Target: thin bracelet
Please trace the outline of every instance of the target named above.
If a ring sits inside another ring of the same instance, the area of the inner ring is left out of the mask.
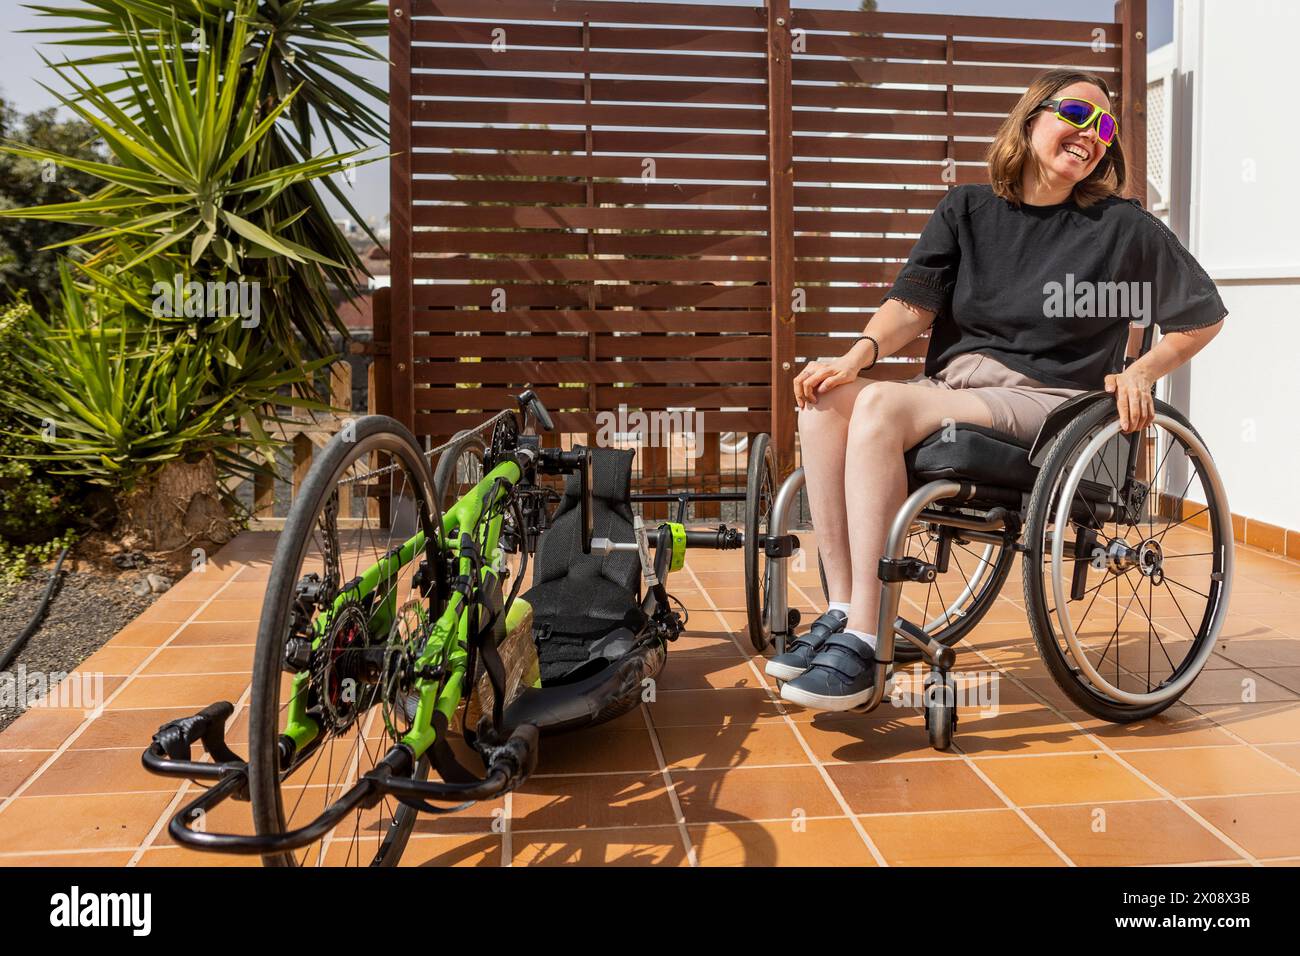
[[[873,346],[873,357],[870,364],[864,367],[862,371],[870,370],[878,362],[880,348],[877,340],[873,337],[869,335],[863,335],[855,339],[854,346],[859,342],[866,340],[870,341]]]

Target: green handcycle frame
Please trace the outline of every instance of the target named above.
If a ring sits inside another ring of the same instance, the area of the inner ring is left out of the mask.
[[[541,449],[534,435],[505,452],[481,479],[441,516],[437,552],[446,559],[440,569],[423,564],[415,584],[424,598],[437,586],[447,600],[412,667],[417,703],[409,728],[376,765],[311,823],[285,833],[254,835],[198,831],[190,825],[226,799],[249,799],[249,765],[225,744],[225,727],[234,705],[221,700],[193,716],[163,724],[142,757],[145,768],[157,774],[213,783],[172,817],[167,831],[177,843],[194,849],[244,854],[276,854],[304,847],[326,836],[348,813],[373,806],[388,794],[415,810],[438,813],[450,810],[431,802],[460,804],[493,798],[520,786],[536,764],[537,726],[521,722],[503,742],[495,734],[477,744],[487,770],[482,779],[462,783],[416,779],[415,772],[463,701],[471,643],[471,617],[482,628],[485,608],[491,625],[514,624],[508,615],[523,604],[494,611],[482,598],[499,599],[501,578],[493,580],[506,510],[500,507],[527,476],[522,461],[532,469],[545,454],[556,472],[578,470],[581,478],[584,552],[642,551],[645,571],[645,544],[592,540],[589,452]],[[659,524],[645,602],[654,601],[653,625],[658,635],[672,641],[683,625],[671,607],[661,578],[681,567],[687,546],[727,549],[742,547],[744,534],[725,525],[707,531],[685,529],[680,521]],[[318,649],[343,606],[364,600],[429,551],[422,529],[351,581],[313,621],[312,650]],[[279,766],[288,773],[321,742],[321,727],[308,711],[309,666],[297,670],[278,747]],[[399,616],[397,587],[390,586],[378,607],[370,609],[370,631],[385,645]],[[683,514],[687,498],[720,500],[741,494],[632,495],[633,500],[655,501],[678,500]],[[521,418],[530,410],[549,428],[549,417],[530,391],[519,396]],[[214,762],[191,760],[191,747],[200,741]],[[457,574],[451,582],[428,579],[428,575],[449,575],[453,566]],[[498,713],[503,695],[495,688]],[[470,588],[477,567],[478,583]],[[365,706],[378,704],[379,694]]]

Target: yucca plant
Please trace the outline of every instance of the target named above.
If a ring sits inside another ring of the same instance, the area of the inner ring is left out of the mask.
[[[268,132],[267,161],[276,167],[313,158],[313,130],[336,152],[387,140],[386,91],[367,79],[356,67],[365,61],[384,62],[386,58],[366,41],[387,35],[387,3],[370,0],[80,0],[74,3],[28,5],[51,23],[37,31],[70,56],[69,65],[79,69],[131,64],[135,58],[132,32],[177,33],[187,42],[176,52],[190,60],[200,57],[208,44],[223,43],[239,23],[243,25],[243,81],[257,101],[272,107],[291,100],[283,119]],[[283,288],[284,296],[296,302],[295,326],[314,354],[327,354],[329,333],[348,336],[334,304],[340,297],[352,299],[364,291],[357,279],[367,271],[313,184],[295,183],[271,204],[266,213],[284,224],[284,237],[340,265],[321,265],[314,269],[291,268],[291,260],[269,260],[264,281]],[[379,242],[336,177],[317,180],[374,241]],[[134,108],[133,93],[123,80],[101,85],[102,93],[119,98],[128,113]],[[254,78],[251,64],[266,56],[267,69]]]
[[[89,230],[60,245],[82,247],[91,253],[84,266],[97,282],[114,284],[129,303],[138,307],[144,290],[194,269],[205,279],[221,282],[236,278],[257,283],[266,302],[267,332],[287,361],[298,361],[298,333],[318,355],[329,351],[325,330],[337,321],[321,270],[344,271],[344,265],[311,249],[295,227],[319,202],[310,182],[342,171],[361,151],[289,162],[270,135],[283,114],[293,105],[296,90],[267,110],[257,95],[271,62],[271,47],[264,47],[245,77],[241,66],[247,57],[248,24],[238,18],[226,36],[217,37],[190,61],[178,53],[184,40],[175,27],[149,35],[136,26],[127,30],[135,59],[125,81],[138,108],[132,115],[74,65],[54,67],[75,95],[54,94],[96,129],[116,162],[94,162],[17,144],[4,146],[15,155],[55,162],[105,180],[106,187],[86,200],[4,212],[0,214],[81,224]]]
[[[17,354],[22,385],[2,397],[29,427],[13,434],[41,450],[29,458],[47,463],[49,473],[129,492],[136,481],[171,461],[213,454],[230,470],[249,472],[257,469],[247,452],[270,443],[263,424],[277,404],[320,409],[314,400],[282,396],[279,391],[302,374],[311,375],[321,363],[310,363],[299,373],[274,369],[274,361],[246,335],[223,337],[222,330],[197,338],[185,330],[158,325],[141,329],[122,319],[118,299],[101,291],[83,297],[66,266],[62,271],[63,312],[54,323],[27,310],[22,317],[28,350]],[[232,347],[239,350],[235,368],[216,353]]]

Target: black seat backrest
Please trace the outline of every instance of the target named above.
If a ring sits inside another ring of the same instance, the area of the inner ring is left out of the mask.
[[[636,595],[641,565],[638,556],[630,552],[615,552],[602,557],[583,553],[581,543],[581,479],[577,473],[566,475],[564,496],[554,515],[551,527],[543,533],[538,545],[534,567],[533,586],[567,577],[576,580],[599,577],[605,579]],[[635,451],[592,447],[592,507],[594,536],[608,538],[616,542],[634,541],[633,518],[630,502],[630,477]]]

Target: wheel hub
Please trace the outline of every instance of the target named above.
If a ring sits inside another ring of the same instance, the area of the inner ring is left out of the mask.
[[[345,604],[334,618],[319,651],[320,668],[317,685],[322,709],[331,729],[336,733],[346,730],[367,705],[373,678],[370,664],[364,652],[369,647],[370,633],[364,611],[357,604]]]
[[[1138,549],[1138,567],[1143,576],[1149,578],[1156,584],[1160,584],[1163,579],[1163,551],[1160,541],[1152,538],[1142,542]]]

